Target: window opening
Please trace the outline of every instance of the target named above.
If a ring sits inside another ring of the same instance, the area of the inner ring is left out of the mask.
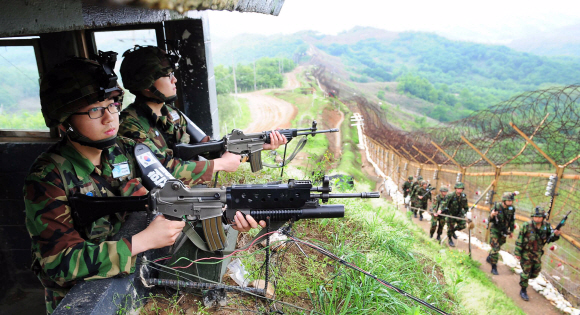
[[[157,46],[157,38],[155,29],[142,29],[140,30],[116,31],[105,31],[95,32],[94,35],[96,50],[107,51],[114,51],[118,53],[117,60],[115,67],[115,72],[119,78],[118,83],[123,88],[123,84],[120,72],[120,67],[124,58],[122,56],[125,51],[137,45],[148,45]],[[125,89],[125,93],[123,101],[123,108],[134,102],[135,96]]]
[[[39,93],[39,75],[35,50],[34,46],[30,45],[15,45],[3,46],[0,40],[0,129],[31,130],[37,130],[48,131],[41,112]]]

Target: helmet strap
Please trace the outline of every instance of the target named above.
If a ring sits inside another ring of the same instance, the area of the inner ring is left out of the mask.
[[[154,101],[157,103],[168,103],[168,104],[172,103],[177,99],[177,95],[171,96],[172,97],[167,97],[162,93],[153,85],[149,88],[149,91],[159,98]]]
[[[63,125],[66,129],[66,135],[70,140],[78,143],[82,145],[92,147],[97,149],[102,150],[109,148],[115,145],[116,141],[117,135],[101,140],[96,141],[92,140],[75,130],[69,122],[64,122]]]

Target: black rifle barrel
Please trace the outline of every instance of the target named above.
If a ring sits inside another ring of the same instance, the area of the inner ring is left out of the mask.
[[[380,193],[378,192],[363,192],[361,193],[351,193],[329,194],[310,194],[311,199],[312,198],[324,198],[328,195],[328,198],[364,198],[362,199],[371,198],[380,198]]]
[[[344,217],[345,212],[344,205],[334,205],[322,205],[316,208],[310,209],[290,209],[268,210],[249,210],[249,214],[257,221],[261,220],[280,221],[286,221],[292,219],[298,220],[299,219],[324,218],[339,218]]]
[[[328,133],[337,132],[340,130],[337,128],[333,128],[333,129],[323,130],[311,131],[303,132],[299,132],[298,131],[297,136],[305,135],[309,135],[323,133]]]

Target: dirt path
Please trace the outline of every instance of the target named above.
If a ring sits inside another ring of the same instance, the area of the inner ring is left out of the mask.
[[[252,121],[248,127],[243,131],[247,133],[252,132],[257,132],[279,128],[289,128],[291,122],[297,114],[297,110],[295,106],[290,103],[275,97],[266,94],[273,89],[267,89],[248,93],[238,94],[238,97],[247,99],[249,108],[252,116]],[[298,67],[291,72],[286,74],[286,85],[283,89],[290,90],[301,87],[296,75],[302,70]]]
[[[519,294],[520,290],[519,281],[519,275],[515,273],[507,266],[500,261],[498,264],[498,276],[494,276],[490,274],[491,266],[484,261],[489,253],[472,245],[472,259],[476,260],[481,263],[480,269],[485,272],[500,289],[505,292],[507,296],[511,298],[526,314],[556,315],[561,314],[548,300],[530,287],[527,292],[530,298],[528,302],[522,300]],[[429,233],[430,225],[430,221],[422,220],[413,218],[413,222],[423,228],[426,233]],[[462,251],[467,253],[469,251],[467,243],[459,240],[454,240],[456,246],[455,250]],[[405,212],[407,211],[401,205],[398,210]],[[442,246],[448,246],[445,238]],[[445,237],[442,234],[442,239]]]

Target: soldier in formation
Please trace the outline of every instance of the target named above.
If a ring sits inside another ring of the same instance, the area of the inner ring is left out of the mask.
[[[413,182],[410,187],[408,197],[409,195],[409,204],[413,205],[412,204],[412,200],[414,196],[414,192],[415,188],[416,188],[421,185],[420,184],[423,178],[421,177],[423,176],[418,176],[416,181]]]
[[[512,238],[515,227],[515,208],[513,205],[514,197],[514,193],[510,192],[504,192],[501,202],[496,202],[493,207],[490,213],[489,221],[491,225],[490,232],[490,245],[492,247],[486,260],[492,266],[491,273],[498,276],[497,268],[498,256],[502,245],[506,243],[506,237]]]
[[[411,188],[413,184],[412,179],[413,181],[413,176],[409,176],[407,181],[405,181],[402,188],[403,190],[404,199],[405,203],[405,207],[408,207],[408,205],[406,201],[407,196],[409,196],[411,192]]]
[[[431,219],[430,238],[432,238],[436,230],[437,232],[437,240],[441,242],[441,236],[445,223],[445,217],[441,216],[442,212],[442,205],[448,193],[448,187],[440,187],[440,194],[437,195],[435,201],[432,206],[432,210],[433,214]]]
[[[427,189],[428,185],[427,181],[422,181],[420,185],[415,187],[411,200],[414,216],[416,219],[419,214],[419,220],[422,221],[423,219],[423,212],[419,209],[427,210],[428,203],[431,199],[431,192]]]
[[[545,213],[544,209],[537,206],[532,214],[532,220],[523,224],[516,242],[515,255],[520,262],[523,271],[520,275],[520,284],[521,288],[520,295],[523,300],[528,301],[529,299],[527,294],[528,280],[531,278],[535,278],[540,274],[541,268],[541,258],[544,253],[543,248],[545,244],[559,240],[560,230],[553,230],[551,226],[545,219]]]
[[[468,203],[467,198],[463,191],[465,187],[462,182],[457,182],[454,187],[456,193],[448,194],[442,205],[443,211],[442,213],[452,216],[460,218],[464,218],[468,210]],[[454,247],[455,245],[452,239],[458,239],[455,232],[463,229],[466,227],[466,220],[448,217],[446,219],[448,240],[449,246]]]
[[[170,221],[159,215],[143,230],[131,236],[115,241],[110,239],[120,230],[126,219],[124,215],[107,215],[84,227],[75,226],[70,212],[83,209],[70,209],[68,197],[76,193],[99,197],[128,196],[140,196],[149,193],[140,180],[141,173],[133,155],[135,143],[132,139],[117,136],[123,91],[114,81],[110,87],[110,77],[99,62],[81,58],[74,58],[63,63],[46,73],[40,84],[41,110],[48,128],[58,127],[63,134],[63,138],[35,160],[26,178],[23,190],[25,203],[26,227],[32,240],[33,270],[45,288],[45,298],[47,313],[51,314],[60,302],[76,282],[81,279],[89,280],[107,278],[135,272],[136,255],[145,251],[172,245],[185,225],[184,221]],[[246,231],[259,225],[248,216],[248,221],[237,222],[235,229]],[[184,168],[191,175],[196,173],[191,169]]]

